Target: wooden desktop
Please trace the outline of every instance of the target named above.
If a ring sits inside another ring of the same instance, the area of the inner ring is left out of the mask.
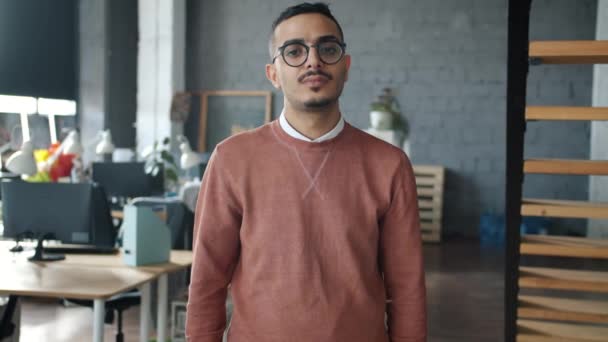
[[[192,264],[192,251],[171,251],[170,262],[136,267],[124,265],[121,254],[67,254],[65,260],[52,262],[29,262],[26,257],[33,253],[31,249],[18,253],[10,253],[9,249],[14,242],[0,241],[0,295],[34,296],[39,297],[88,299],[94,301],[94,313],[93,342],[103,342],[104,329],[105,301],[115,295],[139,287],[142,296],[140,312],[140,341],[147,341],[149,333],[151,292],[150,287],[152,281],[158,279],[158,318],[157,341],[164,342],[167,336],[168,274],[188,267]]]

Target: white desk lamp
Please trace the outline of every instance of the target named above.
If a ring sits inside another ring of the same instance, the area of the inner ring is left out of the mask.
[[[67,136],[63,143],[62,142],[63,148],[63,154],[73,154],[77,156],[81,156],[83,152],[83,147],[80,141],[79,135],[77,131],[71,131]]]
[[[199,154],[193,152],[187,139],[183,136],[179,136],[178,139],[180,143],[179,147],[181,152],[180,163],[180,167],[185,170],[187,170],[201,163],[202,163],[202,159]]]
[[[72,182],[80,182],[84,181],[85,177],[83,166],[84,166],[81,158],[83,153],[84,149],[80,141],[79,133],[75,130],[70,132],[62,144],[63,146],[63,154],[72,154],[76,156],[72,160],[73,165],[70,176]]]
[[[112,138],[110,130],[105,130],[101,132],[101,140],[96,146],[96,154],[100,155],[109,154],[113,152],[115,148],[115,147],[112,141]]]
[[[17,151],[11,155],[8,159],[6,163],[6,167],[10,172],[21,175],[33,175],[37,173],[37,168],[33,152],[33,148],[32,143],[28,140],[23,143],[21,150]]]
[[[101,156],[105,162],[112,162],[112,154],[115,148],[114,144],[113,144],[110,130],[105,130],[101,132],[101,140],[96,146],[95,151],[97,155]]]

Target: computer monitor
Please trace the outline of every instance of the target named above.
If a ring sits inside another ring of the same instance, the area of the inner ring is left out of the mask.
[[[55,239],[67,244],[91,245],[101,247],[114,247],[117,231],[112,222],[110,211],[103,188],[95,184],[87,183],[76,184],[68,183],[33,183],[21,181],[5,181],[0,185],[3,195],[2,208],[3,212],[4,236],[10,238],[21,239],[29,233],[34,239],[51,232]]]
[[[163,169],[160,170],[158,176],[154,177],[145,173],[144,162],[96,162],[92,164],[92,177],[93,181],[103,186],[105,191],[108,196],[131,198],[145,196],[160,195],[164,194]]]

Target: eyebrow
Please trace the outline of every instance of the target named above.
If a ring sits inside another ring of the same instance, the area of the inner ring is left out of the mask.
[[[337,36],[331,35],[324,35],[326,36],[321,36],[317,41],[317,42],[321,42],[332,41],[340,42],[340,41]]]
[[[332,35],[326,35],[318,38],[316,42],[322,42],[333,41],[340,42],[340,41],[336,36]],[[289,44],[296,43],[305,44],[305,40],[300,38],[295,38],[297,39],[291,39],[284,42],[281,46],[285,46]]]

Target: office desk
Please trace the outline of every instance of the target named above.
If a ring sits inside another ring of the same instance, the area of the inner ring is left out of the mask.
[[[103,342],[104,329],[105,301],[115,295],[137,287],[141,290],[140,325],[140,342],[148,341],[149,330],[151,293],[150,288],[151,281],[158,279],[158,328],[157,334],[159,342],[165,342],[167,330],[168,273],[188,267],[192,261],[192,251],[172,251],[169,263],[136,267],[130,267],[123,264],[121,255],[104,255],[66,254],[66,260],[53,262],[29,262],[26,257],[34,252],[28,251],[21,253],[11,253],[7,251],[11,244],[6,242],[0,242],[0,294],[26,296],[88,299],[94,301],[94,309],[93,342]]]
[[[124,219],[124,212],[121,210],[112,210],[111,213],[112,218],[122,220]],[[165,222],[167,221],[167,215],[166,211],[158,211],[160,212],[155,212],[162,221]]]

